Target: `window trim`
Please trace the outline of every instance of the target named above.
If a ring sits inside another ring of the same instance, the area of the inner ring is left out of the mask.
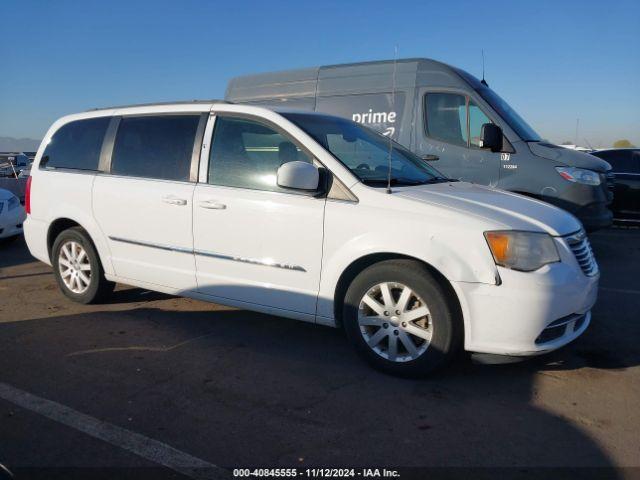
[[[154,112],[145,114],[116,115],[111,117],[111,122],[108,126],[100,156],[100,160],[98,173],[115,177],[138,179],[153,181],[159,181],[194,184],[198,182],[198,172],[200,160],[200,152],[201,148],[208,116],[208,112]],[[172,117],[179,116],[199,116],[194,139],[189,168],[189,180],[180,180],[117,174],[112,173],[112,164],[115,142],[122,118],[161,117],[166,117],[168,116]]]
[[[321,198],[326,198],[331,188],[334,181],[339,181],[321,161],[317,159],[309,149],[292,134],[276,123],[266,118],[251,114],[236,112],[211,112],[211,127],[206,129],[208,134],[210,132],[209,139],[207,143],[206,152],[203,152],[204,169],[201,165],[200,172],[200,183],[212,187],[228,188],[258,192],[277,193],[291,195]],[[287,190],[288,189],[275,190],[271,190],[225,185],[209,184],[209,169],[211,161],[211,151],[213,144],[213,140],[215,133],[216,124],[219,117],[225,118],[226,117],[252,121],[272,129],[287,138],[310,158],[313,164],[320,169],[320,185],[317,191]]]

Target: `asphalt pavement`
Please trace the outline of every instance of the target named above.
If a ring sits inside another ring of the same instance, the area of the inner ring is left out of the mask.
[[[566,467],[630,478],[640,473],[640,313],[640,229],[612,229],[590,236],[602,271],[600,294],[589,330],[572,345],[546,356],[510,365],[480,365],[462,355],[450,368],[424,381],[394,378],[372,370],[357,357],[339,330],[118,285],[110,304],[85,306],[72,303],[58,291],[50,267],[33,260],[22,240],[0,248],[0,462],[18,478],[70,478],[90,472],[104,477],[137,478],[142,471],[156,478],[218,478],[238,467],[435,467],[528,469]]]

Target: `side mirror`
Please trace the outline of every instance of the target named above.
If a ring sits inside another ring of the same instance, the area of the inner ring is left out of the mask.
[[[320,177],[318,168],[314,165],[303,161],[292,161],[283,164],[278,168],[277,175],[277,185],[283,188],[310,191],[317,191]]]
[[[493,152],[497,152],[502,150],[503,146],[503,134],[502,129],[498,126],[494,124],[490,123],[486,123],[482,125],[481,132],[481,136],[480,147],[488,149]]]

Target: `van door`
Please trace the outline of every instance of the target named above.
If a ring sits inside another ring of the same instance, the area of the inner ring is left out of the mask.
[[[213,130],[209,156],[205,150],[201,161],[200,183],[196,187],[194,197],[194,247],[197,270],[198,291],[228,304],[230,299],[240,305],[262,306],[309,315],[311,321],[315,313],[321,266],[325,199],[280,188],[276,183],[276,173],[281,164],[295,160],[313,162],[312,158],[281,128],[258,119],[236,115],[215,117],[215,127],[209,126],[204,138],[210,138],[208,131]]]
[[[428,161],[434,161],[433,166],[449,177],[464,181],[493,186],[497,185],[500,173],[500,153],[479,148],[481,128],[484,123],[493,123],[482,109],[463,92],[423,91],[422,108],[418,109],[422,117],[417,124],[423,124],[423,130],[416,135],[417,141],[416,153]]]
[[[192,198],[197,176],[192,169],[194,158],[196,169],[199,156],[198,130],[203,131],[207,117],[197,114],[127,116],[114,120],[117,124],[107,134],[107,147],[113,151],[109,158],[109,174],[97,175],[93,189],[93,210],[97,221],[108,240],[113,268],[117,276],[129,280],[167,287],[181,291],[195,289],[195,261],[193,255],[192,216]]]

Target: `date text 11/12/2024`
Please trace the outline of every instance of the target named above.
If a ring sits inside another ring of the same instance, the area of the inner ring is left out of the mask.
[[[316,478],[355,478],[359,477],[366,478],[399,478],[401,474],[396,470],[381,468],[364,468],[360,469],[346,468],[308,468],[304,469],[290,468],[261,469],[263,468],[251,469],[233,469],[233,478],[251,477],[249,478],[293,478],[297,477]]]

